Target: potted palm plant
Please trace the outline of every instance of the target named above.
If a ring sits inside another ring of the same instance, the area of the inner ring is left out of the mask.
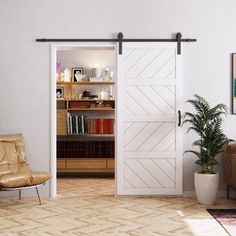
[[[223,116],[227,114],[227,107],[223,104],[219,104],[213,107],[208,103],[205,99],[198,95],[194,95],[194,99],[191,99],[186,102],[190,103],[193,107],[196,113],[185,112],[183,119],[183,124],[189,124],[187,132],[194,131],[198,135],[198,139],[193,142],[193,146],[197,148],[194,150],[186,150],[185,153],[192,153],[198,158],[195,163],[200,165],[200,170],[194,173],[194,178],[195,190],[198,201],[203,204],[213,204],[216,200],[218,192],[219,180],[219,173],[214,171],[213,170],[213,166],[217,164],[215,157],[223,150],[223,146],[228,143],[234,141],[227,138],[222,129]]]

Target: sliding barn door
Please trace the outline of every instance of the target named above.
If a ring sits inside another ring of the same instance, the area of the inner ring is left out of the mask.
[[[157,43],[150,42],[146,43],[123,43],[123,50],[122,55],[117,55],[117,112],[116,167],[117,195],[161,195],[182,194],[182,170],[181,127],[179,127],[179,111],[181,111],[181,90],[182,86],[181,77],[181,56],[177,54],[176,43]]]

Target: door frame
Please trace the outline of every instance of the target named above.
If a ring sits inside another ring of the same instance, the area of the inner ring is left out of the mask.
[[[56,98],[56,72],[57,50],[64,50],[72,48],[81,47],[90,47],[99,48],[97,47],[106,48],[114,48],[115,56],[117,53],[117,43],[115,42],[79,42],[68,42],[64,43],[52,43],[50,46],[51,59],[50,70],[50,74],[51,81],[50,85],[51,89],[51,109],[50,107],[51,114],[50,121],[51,125],[50,132],[50,143],[51,141],[50,148],[51,148],[50,155],[50,171],[52,177],[50,183],[50,196],[54,198],[57,194],[57,169],[56,146],[56,137],[57,133],[56,120],[56,107],[57,103]],[[116,166],[116,160],[117,162],[116,154],[115,150],[115,194],[117,189]],[[115,82],[115,93],[117,97],[117,86]],[[115,119],[117,118],[116,105],[115,107]],[[115,149],[116,147],[116,132],[115,134]],[[116,68],[116,82],[117,80],[117,70]],[[116,96],[114,101],[117,101]],[[116,60],[116,55],[114,59]],[[117,61],[116,66],[117,68]]]

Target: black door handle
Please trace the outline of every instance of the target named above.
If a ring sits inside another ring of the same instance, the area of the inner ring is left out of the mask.
[[[178,110],[178,125],[180,128],[181,124],[181,112],[182,111]]]

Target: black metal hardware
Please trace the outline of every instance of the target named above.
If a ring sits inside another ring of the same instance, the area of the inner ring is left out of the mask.
[[[179,31],[176,35],[177,45],[177,54],[180,55],[181,53],[181,41],[182,35]]]
[[[182,111],[178,110],[178,125],[180,128],[181,124],[181,112]]]
[[[123,54],[122,53],[122,46],[123,36],[122,32],[119,32],[118,36],[119,46],[119,55]]]
[[[36,42],[118,42],[118,39],[50,39],[43,38],[39,39],[36,39]]]
[[[41,201],[39,193],[37,186],[35,187],[36,189],[37,195],[38,197],[39,203],[41,206]]]
[[[116,39],[51,39],[42,38],[34,40],[37,42],[119,42],[118,38]],[[177,42],[177,40],[175,39],[145,39],[147,38],[141,39],[127,39],[125,38],[121,41],[126,42]],[[196,42],[197,40],[198,39],[193,39],[190,38],[186,39],[182,39],[179,41],[184,42]]]
[[[179,32],[177,33],[175,38],[173,39],[124,39],[123,37],[123,33],[121,32],[119,32],[118,37],[113,39],[45,39],[47,38],[36,39],[36,42],[118,42],[119,44],[119,54],[122,54],[122,42],[177,42],[177,54],[180,55],[181,53],[181,42],[195,42],[198,40],[189,38],[185,39],[182,39],[182,34]]]

